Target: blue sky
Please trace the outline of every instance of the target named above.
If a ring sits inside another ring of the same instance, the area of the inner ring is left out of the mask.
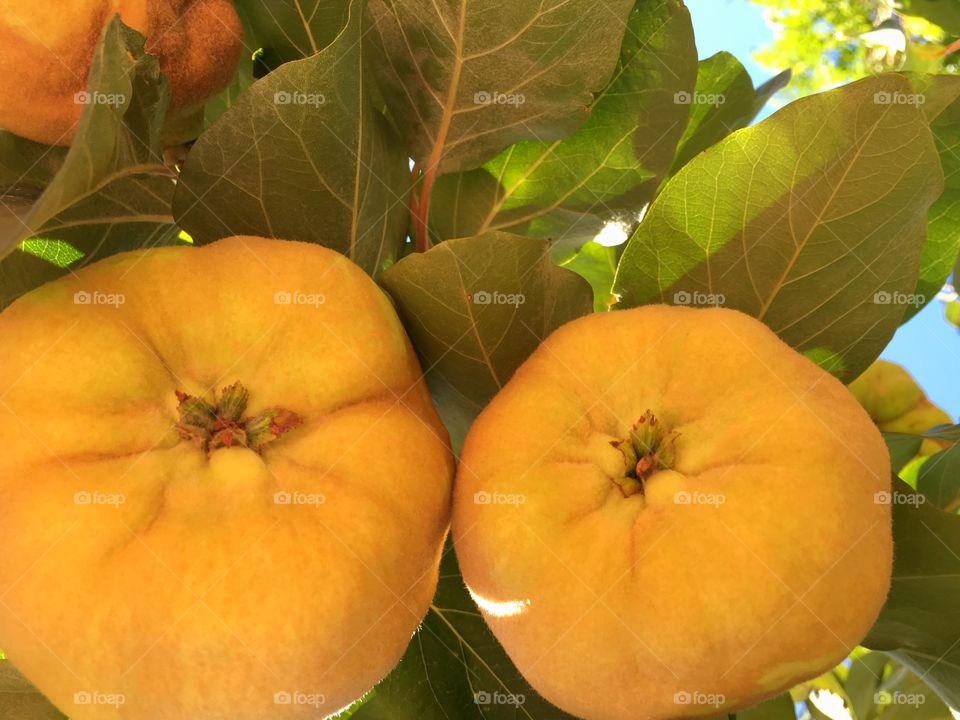
[[[935,300],[900,329],[881,356],[906,367],[923,387],[932,401],[948,412],[956,421],[960,413],[960,333],[943,318],[943,303]],[[765,81],[773,74],[753,61],[752,52],[767,43],[773,35],[763,20],[762,8],[746,0],[686,0],[687,5],[692,15],[699,55],[702,59],[722,50],[730,51],[743,63],[756,84]],[[768,107],[762,117],[774,110]]]

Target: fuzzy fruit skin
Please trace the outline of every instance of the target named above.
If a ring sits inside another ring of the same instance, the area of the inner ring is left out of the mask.
[[[650,720],[727,713],[750,705],[834,666],[862,639],[878,614],[889,587],[892,558],[890,507],[875,503],[874,493],[890,490],[890,461],[878,430],[843,385],[783,343],[763,324],[734,310],[649,306],[580,318],[558,329],[536,350],[478,418],[465,441],[455,487],[453,537],[463,576],[493,631],[526,679],[547,699],[569,713],[592,720]],[[643,493],[624,497],[613,481],[625,474],[624,456],[609,443],[626,437],[633,423],[649,409],[676,435],[673,468],[650,475]],[[523,503],[507,504],[508,495],[521,495]],[[699,493],[701,502],[681,503]]]
[[[93,53],[103,29],[117,12],[123,21],[146,36],[146,51],[159,56],[161,70],[171,82],[171,117],[191,111],[225,87],[236,71],[243,45],[243,29],[231,0],[72,0],[68,2],[46,2],[34,0],[6,0],[0,8],[0,43],[4,48],[0,61],[0,94],[5,99],[0,108],[0,126],[18,135],[47,144],[68,145],[73,138],[83,105],[75,101],[76,94],[85,90]]]
[[[389,299],[357,266],[328,248],[302,243],[239,236],[199,248],[184,246],[120,254],[29,293],[0,314],[0,430],[7,439],[0,461],[0,645],[13,663],[72,720],[210,720],[313,719],[333,712],[361,696],[398,662],[434,594],[442,543],[447,532],[453,464],[446,433],[433,408],[414,354]],[[176,433],[177,390],[204,397],[238,380],[249,390],[251,414],[278,405],[301,415],[303,424],[257,453],[242,447],[215,449],[209,457]],[[78,691],[124,695],[119,707],[74,704]],[[73,303],[77,291],[124,294],[120,306]],[[120,506],[74,503],[75,492],[124,493]],[[318,304],[275,304],[274,292],[323,293]],[[325,496],[323,504],[277,504],[274,493],[285,491]],[[323,695],[322,704],[274,704],[275,692]]]
[[[897,364],[878,359],[848,386],[850,390],[882,431],[920,434],[938,425],[954,423],[949,414],[929,401],[922,389],[906,369]],[[948,442],[925,438],[920,449],[920,456],[931,455],[949,446]]]

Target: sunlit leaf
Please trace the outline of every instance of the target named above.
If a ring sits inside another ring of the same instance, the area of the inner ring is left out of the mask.
[[[881,75],[826,93],[800,99],[755,126],[738,131],[694,159],[667,183],[627,246],[619,266],[615,287],[626,307],[662,301],[689,304],[723,304],[760,318],[796,349],[835,353],[843,360],[848,377],[855,377],[876,358],[898,325],[917,280],[928,209],[943,189],[940,165],[925,118],[914,105],[884,102],[885,95],[910,92],[908,81],[896,75]]]

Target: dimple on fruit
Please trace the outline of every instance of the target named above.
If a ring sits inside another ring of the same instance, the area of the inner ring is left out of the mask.
[[[465,442],[455,486],[453,537],[463,575],[487,622],[522,674],[542,695],[568,713],[592,720],[653,720],[734,712],[833,667],[859,643],[874,621],[889,589],[892,559],[889,458],[879,432],[847,388],[785,344],[761,322],[733,310],[650,306],[583,317],[560,328],[526,361],[475,422]]]
[[[27,294],[0,314],[0,429],[8,441],[0,463],[0,645],[20,671],[73,720],[295,719],[327,716],[361,696],[397,663],[427,608],[436,586],[440,553],[448,523],[452,458],[409,342],[388,298],[357,266],[333,251],[302,243],[238,236],[200,248],[184,246],[120,254]]]
[[[107,23],[118,13],[124,23],[146,36],[146,52],[159,56],[161,72],[171,81],[171,114],[181,114],[200,106],[204,101],[224,88],[235,73],[243,46],[243,29],[231,0],[72,0],[68,2],[46,2],[34,0],[6,0],[0,7],[0,42],[4,46],[0,61],[0,94],[5,99],[0,107],[0,127],[37,142],[62,145],[70,144],[83,106],[77,95],[87,90],[87,77],[95,48]]]

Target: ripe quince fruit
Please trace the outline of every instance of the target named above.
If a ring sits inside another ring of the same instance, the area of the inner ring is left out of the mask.
[[[72,0],[63,4],[33,0],[7,0],[0,7],[0,42],[4,46],[0,62],[0,94],[5,99],[0,108],[0,127],[37,142],[67,146],[73,138],[83,105],[78,95],[86,90],[88,74],[95,48],[107,23],[118,13],[124,23],[146,35],[146,52],[159,56],[160,67],[171,86],[170,117],[174,118],[200,106],[204,101],[227,86],[236,71],[243,45],[243,28],[231,0]]]
[[[488,624],[525,678],[547,699],[570,714],[593,720],[649,720],[729,713],[822,673],[843,659],[870,629],[889,590],[892,558],[889,457],[878,429],[842,384],[789,347],[759,321],[733,310],[649,306],[587,316],[560,327],[532,354],[476,420],[465,441],[455,486],[453,535],[463,577]]]
[[[892,362],[877,360],[849,385],[850,390],[882,431],[920,434],[938,425],[954,423],[949,414],[929,401],[922,389],[905,368]],[[931,455],[947,447],[950,443],[929,438],[922,441],[919,456]]]
[[[0,461],[0,645],[17,668],[71,720],[297,719],[327,716],[359,698],[396,665],[434,595],[442,544],[447,531],[453,463],[446,433],[434,410],[413,351],[389,299],[361,269],[332,250],[304,243],[236,236],[201,248],[181,246],[119,254],[24,295],[0,315],[0,431],[7,440]]]

